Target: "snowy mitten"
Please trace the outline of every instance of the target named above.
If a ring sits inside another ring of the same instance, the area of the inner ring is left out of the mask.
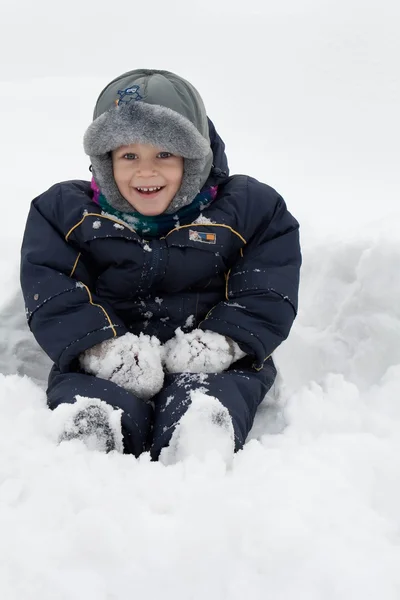
[[[198,390],[193,390],[191,394],[191,403],[188,409],[178,423],[168,446],[161,451],[160,460],[164,465],[170,465],[194,455],[198,460],[204,460],[211,453],[217,453],[229,467],[232,462],[235,448],[234,439],[234,431],[231,417],[228,411],[217,398],[208,395]]]
[[[107,453],[114,450],[123,451],[123,447],[121,426],[120,422],[121,418],[121,411],[113,409],[110,405],[96,398],[88,398],[77,396],[75,404],[62,404],[55,410],[63,423],[62,428],[62,432],[59,438],[59,442],[79,439],[84,442],[89,449],[103,451]]]
[[[212,331],[196,329],[188,333],[183,333],[179,327],[175,332],[175,337],[166,342],[164,346],[164,364],[167,371],[171,373],[185,372],[198,373],[219,373],[227,369],[234,362],[245,356],[245,354],[233,340]]]
[[[126,333],[125,335],[105,341],[89,349],[80,355],[80,365],[88,373],[113,382],[136,395],[140,399],[147,400],[154,396],[162,387],[164,379],[164,373],[162,363],[162,347],[157,337],[141,334],[137,336],[131,333]]]

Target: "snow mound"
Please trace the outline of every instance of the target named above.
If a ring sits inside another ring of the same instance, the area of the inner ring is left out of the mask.
[[[25,314],[25,307],[22,293],[19,288],[18,277],[15,270],[8,296],[0,307],[0,374],[15,374],[26,375],[43,388],[47,387],[47,378],[52,365],[51,361],[36,342],[28,327]]]
[[[306,246],[303,251],[304,263],[301,278],[299,313],[288,342],[278,349],[276,354],[284,365],[285,382],[293,391],[311,380],[321,381],[329,373],[339,373],[362,389],[368,389],[371,385],[380,383],[388,368],[400,364],[400,280],[397,273],[400,262],[400,247],[398,240],[399,215],[396,228],[392,222],[380,222],[381,230],[363,233],[362,237],[345,240],[329,237],[323,244]],[[300,360],[291,360],[290,355],[302,356]]]

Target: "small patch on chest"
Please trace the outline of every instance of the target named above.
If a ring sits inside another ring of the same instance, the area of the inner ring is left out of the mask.
[[[214,233],[210,233],[202,232],[190,229],[189,232],[189,240],[192,241],[203,243],[214,244],[216,244],[216,234]]]

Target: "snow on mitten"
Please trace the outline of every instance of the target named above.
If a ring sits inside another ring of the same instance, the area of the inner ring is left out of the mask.
[[[80,365],[88,373],[110,381],[133,393],[140,399],[147,400],[154,396],[162,387],[164,379],[164,373],[161,360],[162,350],[159,340],[155,337],[142,334],[138,336],[127,332],[125,335],[105,341],[89,349],[80,355]]]
[[[219,373],[227,369],[234,362],[246,355],[233,340],[212,331],[196,329],[188,333],[183,333],[179,327],[175,332],[175,337],[165,343],[164,348],[164,364],[167,371],[171,373],[185,372],[198,373]]]

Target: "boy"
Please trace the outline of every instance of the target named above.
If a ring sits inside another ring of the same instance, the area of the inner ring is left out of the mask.
[[[137,456],[147,448],[155,460],[168,444],[194,402],[210,406],[210,420],[230,433],[236,450],[243,446],[257,409],[277,374],[270,354],[287,337],[296,314],[301,256],[297,223],[276,191],[246,175],[229,176],[223,142],[208,117],[200,95],[189,82],[167,71],[135,70],[115,78],[101,93],[96,104],[93,121],[85,134],[84,147],[92,162],[93,182],[76,181],[59,183],[33,201],[22,247],[21,282],[30,326],[37,340],[54,362],[47,393],[50,409],[81,397],[98,399],[74,410],[74,427],[65,433],[67,438],[106,435],[105,451],[116,447],[108,413],[100,401],[122,410],[121,422],[124,450]]]

